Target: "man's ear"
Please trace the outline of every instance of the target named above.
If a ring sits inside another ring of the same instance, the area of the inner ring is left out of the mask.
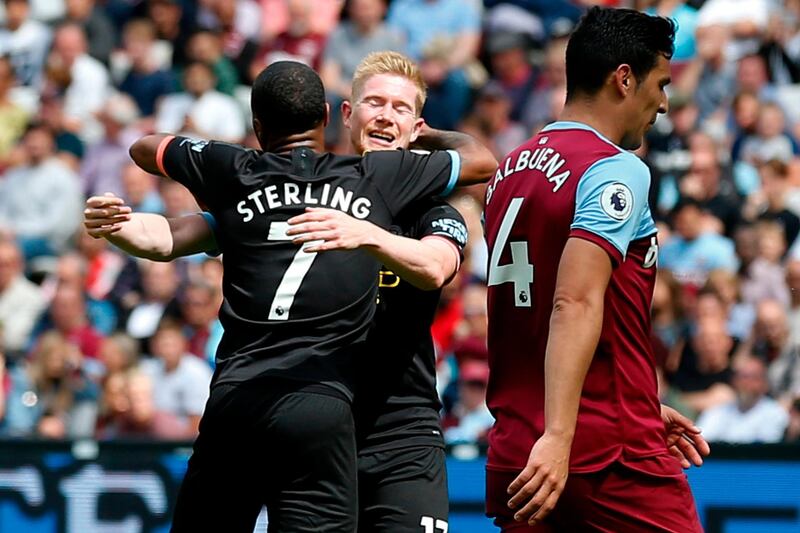
[[[263,132],[262,125],[259,119],[254,117],[252,120],[252,124],[255,135],[263,149],[264,143],[262,136]]]
[[[620,64],[613,74],[613,82],[620,96],[623,97],[636,88],[636,81],[631,68],[629,64]]]
[[[414,143],[417,139],[425,123],[425,119],[421,118],[417,118],[412,128],[412,131],[409,139],[410,143]]]
[[[351,118],[353,109],[351,104],[349,100],[344,100],[341,104],[341,110],[343,123],[346,128],[351,129]]]

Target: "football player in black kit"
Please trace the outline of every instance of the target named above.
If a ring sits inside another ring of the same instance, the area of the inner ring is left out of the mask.
[[[354,434],[350,406],[357,343],[363,339],[374,308],[378,263],[365,250],[317,252],[318,238],[299,247],[287,233],[287,219],[314,205],[326,206],[387,228],[402,211],[419,206],[419,199],[445,192],[460,179],[467,182],[488,179],[496,164],[487,150],[466,136],[423,128],[421,122],[415,129],[417,144],[431,148],[451,146],[457,150],[420,155],[404,151],[371,153],[362,158],[314,153],[321,145],[326,112],[322,87],[313,71],[294,63],[278,63],[265,70],[253,86],[254,128],[265,151],[287,154],[280,157],[226,144],[152,135],[135,143],[130,153],[141,167],[184,183],[211,212],[216,228],[212,236],[189,243],[181,237],[192,224],[162,219],[171,233],[169,249],[141,255],[164,259],[216,246],[225,252],[224,302],[219,316],[226,330],[217,355],[217,369],[195,449],[176,507],[173,530],[251,530],[262,503],[268,507],[271,531],[350,531],[355,529],[356,497]],[[382,130],[375,137],[390,138],[392,133]],[[421,516],[415,527],[426,527]]]

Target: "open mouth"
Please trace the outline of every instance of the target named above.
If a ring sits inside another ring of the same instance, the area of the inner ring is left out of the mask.
[[[389,133],[385,132],[377,131],[373,131],[368,134],[368,136],[371,140],[375,141],[380,144],[391,145],[395,140],[395,136]]]

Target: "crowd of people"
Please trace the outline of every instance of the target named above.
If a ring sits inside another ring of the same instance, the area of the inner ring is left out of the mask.
[[[217,316],[221,300],[221,258],[203,254],[165,263],[132,258],[101,239],[91,239],[81,225],[84,198],[111,192],[137,211],[177,216],[201,210],[184,186],[149,174],[132,163],[127,152],[132,142],[146,133],[165,132],[258,146],[250,124],[249,87],[261,68],[282,58],[305,62],[320,72],[334,114],[325,136],[331,152],[350,150],[338,108],[350,95],[350,80],[359,61],[371,51],[390,49],[404,52],[418,62],[430,92],[423,116],[432,127],[462,130],[482,140],[499,159],[558,116],[565,99],[564,53],[569,32],[589,3],[626,6],[674,18],[678,25],[668,112],[655,123],[638,154],[652,170],[650,204],[659,229],[659,271],[653,306],[653,331],[664,402],[697,419],[709,441],[772,442],[800,440],[800,106],[800,3],[796,0],[617,1],[519,0],[210,0],[5,0],[0,36],[0,434],[4,436],[193,439],[206,399],[222,328]],[[472,186],[450,199],[466,220],[470,238],[459,274],[445,287],[433,329],[447,443],[483,443],[493,420],[484,402],[487,382],[486,249],[481,226],[484,186]]]

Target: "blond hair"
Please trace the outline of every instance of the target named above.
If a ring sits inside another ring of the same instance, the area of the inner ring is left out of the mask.
[[[417,87],[417,96],[415,100],[416,114],[420,115],[426,99],[427,88],[417,65],[408,57],[397,52],[389,51],[372,52],[360,62],[355,71],[352,84],[352,97],[354,101],[358,100],[367,80],[374,75],[386,74],[399,76],[408,79]]]

